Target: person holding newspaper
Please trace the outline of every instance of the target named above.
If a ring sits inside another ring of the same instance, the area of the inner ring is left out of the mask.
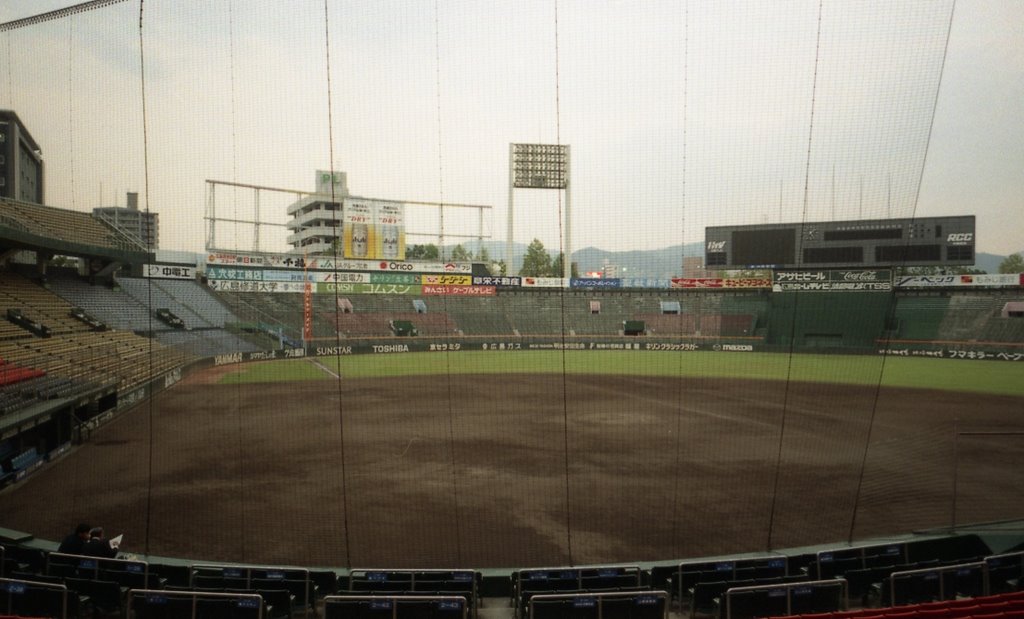
[[[83,546],[80,554],[86,556],[105,558],[116,558],[122,536],[118,536],[108,541],[104,536],[104,531],[102,527],[94,527],[89,531],[90,539]]]

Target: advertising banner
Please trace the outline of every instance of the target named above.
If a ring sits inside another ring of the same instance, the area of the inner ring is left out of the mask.
[[[1024,352],[967,347],[954,348],[936,347],[894,346],[890,348],[882,348],[877,351],[879,355],[905,357],[921,357],[968,360],[1024,361]]]
[[[288,293],[300,293],[304,292],[304,284],[301,282],[274,282],[252,281],[222,280],[214,280],[212,279],[207,281],[211,290],[231,292]]]
[[[518,287],[522,285],[522,278],[515,276],[472,276],[472,285],[488,285],[500,287]]]
[[[157,264],[147,264],[143,266],[143,276],[148,278],[167,279],[195,280],[196,269],[192,266],[169,265]]]
[[[308,341],[312,339],[313,335],[313,313],[312,290],[312,284],[307,281],[304,283],[303,322],[303,340]]]
[[[399,203],[385,202],[376,202],[374,217],[376,229],[375,257],[386,260],[405,260],[405,254],[404,205]]]
[[[266,258],[264,255],[252,254],[210,252],[206,258],[206,264],[226,265],[233,266],[237,265],[258,266],[264,266]]]
[[[724,286],[722,278],[672,278],[671,283],[671,288],[721,288]]]
[[[876,269],[874,270],[820,270],[776,271],[773,275],[773,290],[778,292],[797,291],[819,291],[823,292],[840,291],[892,291],[892,272],[888,269]]]
[[[570,287],[575,288],[622,288],[622,283],[621,279],[615,278],[572,278],[570,281]]]
[[[311,278],[309,281],[322,282],[350,283],[373,283],[372,276],[378,274],[343,272],[315,272],[309,274]]]
[[[629,288],[662,289],[666,289],[671,287],[671,280],[666,278],[622,278],[622,288]]]
[[[362,294],[412,295],[417,296],[422,294],[422,287],[418,285],[390,284],[337,283],[317,283],[315,291],[317,293]]]
[[[390,272],[386,273],[372,273],[368,274],[370,278],[368,282],[376,284],[398,284],[417,285],[421,284],[421,275],[412,273],[395,273]]]
[[[301,282],[306,281],[310,282],[317,281],[317,276],[329,275],[331,273],[310,273],[302,271],[272,270],[263,270],[262,275],[263,281]]]
[[[263,277],[263,270],[222,267],[207,267],[206,272],[207,278],[211,280],[227,280],[250,281],[262,281]]]
[[[493,286],[469,286],[447,285],[425,285],[422,286],[422,294],[434,296],[444,295],[455,296],[496,296],[496,288]]]
[[[896,286],[900,288],[958,287],[1015,287],[1021,285],[1022,274],[965,274],[961,275],[906,276],[897,278]]]
[[[206,256],[206,265],[240,266],[282,268],[294,268],[298,269],[309,268],[313,269],[318,268],[319,261],[324,259],[316,256],[306,258],[290,254],[260,254],[212,252]]]
[[[566,287],[564,279],[555,277],[522,277],[522,286],[527,287],[554,288],[561,288]]]
[[[371,259],[377,257],[374,249],[376,240],[376,229],[374,208],[369,201],[345,199],[343,205],[342,219],[343,223],[342,240],[343,254],[345,258],[358,259]]]
[[[723,288],[771,288],[772,284],[771,279],[767,278],[738,278],[734,279],[723,279]]]
[[[207,255],[206,265],[229,267],[238,267],[310,270],[385,272],[426,273],[455,273],[472,274],[472,263],[442,262],[409,262],[398,260],[336,260],[331,256],[310,256],[306,257],[283,254],[251,254],[211,253]],[[213,267],[207,266],[207,272]]]
[[[444,285],[457,286],[468,286],[472,285],[472,277],[468,275],[442,275],[426,274],[421,276],[421,283],[425,285],[446,286]]]

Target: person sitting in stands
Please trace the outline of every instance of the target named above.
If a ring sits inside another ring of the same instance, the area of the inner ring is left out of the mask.
[[[91,527],[87,524],[79,523],[74,532],[65,537],[59,546],[58,552],[64,554],[69,554],[80,555],[84,546],[90,539],[90,533]]]
[[[85,543],[80,554],[87,556],[105,558],[117,558],[118,550],[112,547],[109,542],[104,536],[104,530],[100,527],[94,527],[89,532],[90,540]]]

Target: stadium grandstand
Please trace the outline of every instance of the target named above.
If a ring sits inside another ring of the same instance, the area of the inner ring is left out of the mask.
[[[546,2],[488,6],[445,1],[393,5],[92,1],[47,11],[20,0],[0,14],[0,275],[0,618],[479,619],[1024,619],[1024,263],[1004,196],[1024,190],[995,159],[1024,164],[1010,147],[964,154],[955,126],[967,98],[1001,110],[1020,90],[971,70],[983,29],[1005,34],[1022,12],[1005,8],[997,19],[953,2],[720,6]],[[143,235],[119,229],[104,193],[130,196],[128,210],[153,226]],[[999,170],[962,178],[970,155]],[[1019,119],[987,135],[1024,137]],[[976,193],[967,204],[950,178]],[[314,189],[298,188],[315,168]]]

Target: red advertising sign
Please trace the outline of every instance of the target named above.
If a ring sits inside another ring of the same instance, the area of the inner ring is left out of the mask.
[[[306,342],[312,340],[313,334],[312,298],[312,286],[310,282],[305,282],[304,287],[304,307],[303,330],[303,338]]]
[[[496,286],[468,286],[446,285],[422,285],[422,294],[434,296],[444,295],[463,296],[496,296]]]

